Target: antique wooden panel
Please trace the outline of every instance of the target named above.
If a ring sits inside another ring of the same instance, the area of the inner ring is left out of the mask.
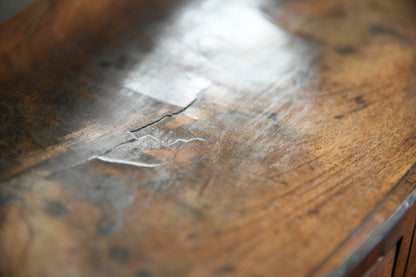
[[[391,277],[393,274],[395,258],[396,248],[394,247],[383,257],[375,264],[375,266],[370,269],[365,275],[365,276],[372,277],[378,276],[385,277]]]
[[[402,225],[416,199],[414,171],[416,159],[416,2],[412,0],[319,0],[307,1],[249,0],[211,1],[129,0],[39,0],[0,26],[0,276],[319,276],[348,274],[384,241],[394,248],[397,242],[388,235],[399,232],[403,244],[410,249],[412,219]],[[398,269],[406,271],[408,250],[394,259]],[[387,261],[397,251],[386,248]]]

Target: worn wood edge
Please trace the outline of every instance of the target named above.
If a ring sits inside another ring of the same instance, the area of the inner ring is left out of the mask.
[[[416,202],[416,164],[415,162],[400,180],[355,229],[319,264],[307,275],[314,276],[345,276],[355,268],[395,227]],[[387,219],[377,223],[377,215],[386,213],[385,209],[389,209],[388,205],[388,201],[395,197],[399,196],[403,193],[404,197],[396,207],[391,210]],[[410,185],[410,189],[403,192],[406,184]]]

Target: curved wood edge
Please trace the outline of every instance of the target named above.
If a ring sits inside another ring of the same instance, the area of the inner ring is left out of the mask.
[[[327,256],[320,265],[307,275],[318,276],[344,276],[348,274],[363,261],[380,242],[397,229],[399,224],[409,212],[416,202],[416,162],[392,189],[388,194],[361,223],[358,227],[333,250],[331,254]],[[391,214],[387,220],[383,220],[384,214]],[[400,203],[400,205],[395,205],[395,203]],[[339,261],[344,261],[340,265]]]

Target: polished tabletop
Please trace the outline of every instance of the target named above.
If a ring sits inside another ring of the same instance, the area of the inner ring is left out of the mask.
[[[404,212],[415,199],[415,181],[401,179],[416,161],[416,1],[365,0],[262,1],[248,0],[173,1],[167,0],[103,1],[65,1],[39,0],[0,26],[0,275],[15,276],[296,276],[344,274],[356,265],[355,257],[362,255],[376,243],[371,239],[391,225],[396,215]]]

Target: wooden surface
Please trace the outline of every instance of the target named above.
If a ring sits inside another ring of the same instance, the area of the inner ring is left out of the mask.
[[[40,0],[0,26],[0,276],[304,276],[343,275],[351,271],[391,230],[414,202],[416,197],[412,166],[416,161],[416,2],[412,0],[348,0],[278,1],[220,0],[200,1],[138,0],[66,1]]]

